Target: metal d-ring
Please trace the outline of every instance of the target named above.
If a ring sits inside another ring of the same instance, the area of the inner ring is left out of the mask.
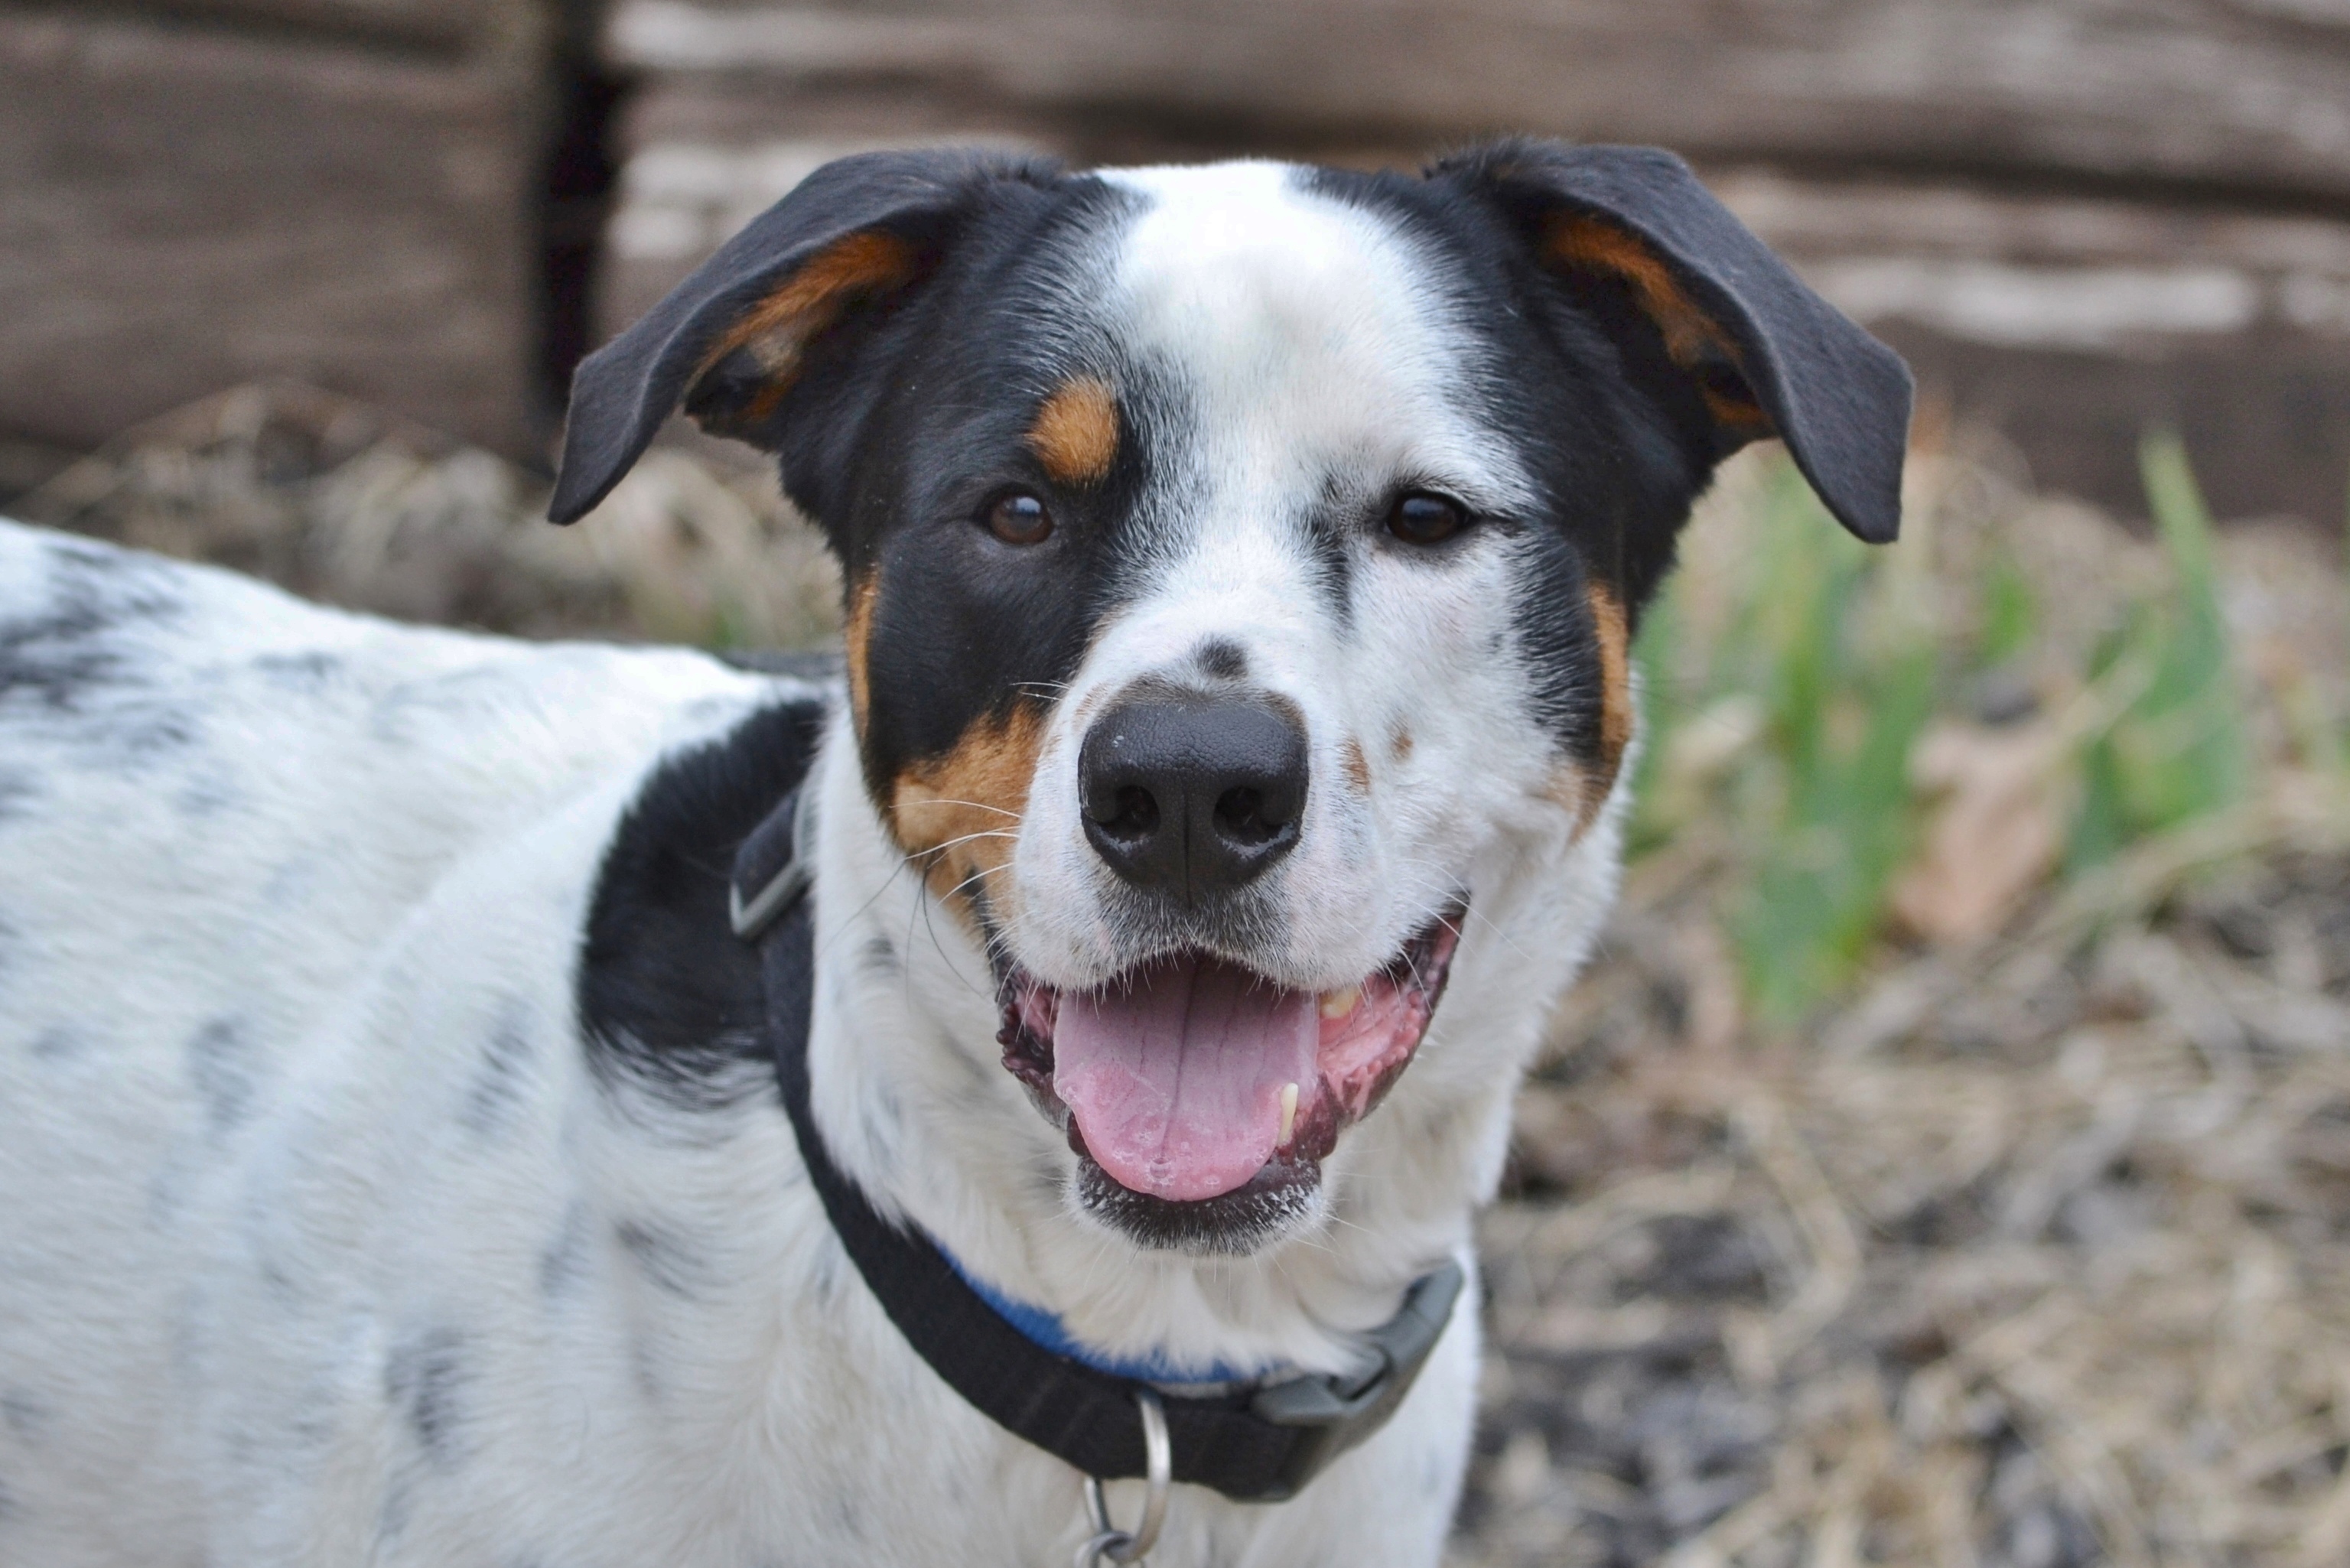
[[[1120,1531],[1111,1525],[1101,1480],[1088,1474],[1084,1480],[1086,1501],[1095,1534],[1077,1549],[1074,1568],[1098,1568],[1103,1562],[1124,1565],[1140,1564],[1158,1539],[1164,1520],[1171,1482],[1171,1444],[1162,1402],[1155,1391],[1140,1386],[1135,1391],[1141,1416],[1146,1453],[1147,1493],[1142,1516],[1133,1532]]]

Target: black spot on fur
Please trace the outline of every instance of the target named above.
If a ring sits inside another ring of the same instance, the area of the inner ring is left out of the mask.
[[[36,615],[0,621],[0,702],[26,698],[57,712],[78,711],[84,698],[95,689],[124,678],[131,672],[120,649],[108,644],[108,634],[130,622],[171,616],[182,607],[165,566],[151,558],[80,540],[50,545],[47,555],[50,592],[45,607]]]
[[[18,772],[0,772],[0,826],[26,816],[42,794],[40,787],[30,775]]]
[[[1202,642],[1194,656],[1201,671],[1211,677],[1222,680],[1239,680],[1247,677],[1249,666],[1245,652],[1239,645],[1228,639],[1218,638]]]
[[[571,1296],[586,1281],[589,1265],[588,1250],[591,1230],[586,1204],[575,1200],[567,1210],[558,1232],[539,1256],[538,1284],[542,1298],[552,1303]]]
[[[102,737],[125,763],[135,766],[188,748],[198,740],[202,732],[192,713],[162,703],[139,703],[127,706],[117,714]]]
[[[1363,501],[1334,475],[1326,477],[1321,493],[1300,520],[1311,555],[1313,587],[1326,603],[1342,634],[1351,632],[1354,627],[1353,590],[1357,541],[1367,530],[1363,515]]]
[[[60,607],[43,616],[0,621],[0,700],[29,697],[52,710],[69,712],[90,688],[107,680],[121,667],[120,655],[97,641],[109,622],[92,607]]]
[[[638,1269],[658,1288],[671,1294],[687,1298],[694,1295],[707,1270],[693,1249],[669,1228],[649,1221],[623,1220],[614,1225],[615,1239]]]
[[[591,1067],[608,1086],[649,1088],[668,1103],[692,1109],[717,1108],[751,1094],[775,1092],[765,1064],[764,986],[753,950],[733,935],[727,912],[730,877],[736,848],[806,776],[822,729],[823,707],[816,701],[781,701],[751,716],[724,736],[667,763],[652,774],[624,816],[606,854],[588,921],[578,987],[579,1011]]]
[[[423,1454],[437,1466],[445,1467],[457,1458],[462,1393],[468,1376],[463,1362],[464,1337],[453,1327],[437,1327],[394,1349],[386,1363],[385,1395],[408,1425]]]
[[[888,981],[896,981],[902,972],[902,964],[895,943],[886,932],[875,931],[859,949],[859,965],[865,973],[878,980]]]
[[[255,670],[276,683],[300,690],[310,690],[324,684],[343,668],[339,656],[317,651],[293,654],[275,653],[257,656],[253,662]]]
[[[214,816],[238,804],[242,796],[235,784],[223,772],[215,770],[192,779],[176,794],[173,804],[182,815],[199,819]]]
[[[528,1002],[517,996],[504,999],[483,1049],[482,1058],[458,1114],[461,1127],[483,1138],[494,1137],[508,1129],[515,1112],[525,1096],[536,1052],[532,1013]]]
[[[205,1023],[189,1041],[187,1054],[192,1085],[205,1105],[210,1129],[216,1138],[234,1131],[249,1112],[255,1085],[250,1059],[251,1048],[239,1020],[220,1017]]]
[[[662,1398],[662,1384],[660,1373],[660,1358],[646,1334],[639,1333],[630,1338],[629,1355],[632,1376],[639,1397],[648,1405],[660,1406]]]
[[[0,1423],[21,1442],[29,1445],[46,1437],[54,1414],[47,1403],[25,1388],[13,1386],[0,1392]]]

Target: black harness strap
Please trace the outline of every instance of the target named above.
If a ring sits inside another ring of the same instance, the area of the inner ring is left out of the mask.
[[[803,832],[796,792],[746,840],[736,864],[733,893],[738,931],[759,947],[777,1081],[809,1176],[837,1234],[869,1288],[910,1345],[965,1400],[1005,1428],[1093,1477],[1143,1477],[1147,1460],[1134,1384],[1040,1347],[986,1303],[925,1235],[887,1222],[831,1161],[810,1113],[807,1053],[814,985],[813,932],[805,858],[793,851]],[[1359,1378],[1306,1376],[1216,1397],[1161,1396],[1171,1438],[1175,1480],[1208,1486],[1236,1501],[1271,1502],[1289,1499],[1334,1458],[1376,1433],[1399,1404],[1446,1325],[1463,1282],[1459,1266],[1450,1263],[1412,1285],[1398,1315],[1364,1337],[1376,1365]]]

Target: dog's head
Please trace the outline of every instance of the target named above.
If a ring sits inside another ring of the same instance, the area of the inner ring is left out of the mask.
[[[1439,164],[1420,180],[1254,163],[1068,176],[1047,165],[962,154],[876,154],[823,168],[578,372],[554,517],[570,522],[608,492],[672,409],[778,454],[786,491],[827,532],[847,571],[848,685],[867,786],[887,831],[993,958],[1001,990],[1004,1062],[1070,1137],[1081,1203],[1144,1242],[1253,1247],[1310,1209],[1321,1159],[1407,1066],[1438,1002],[1481,865],[1572,841],[1611,797],[1635,726],[1627,645],[1691,504],[1722,456],[1759,436],[1781,437],[1833,514],[1865,539],[1893,536],[1910,387],[1897,358],[1811,293],[1668,153],[1513,142]]]

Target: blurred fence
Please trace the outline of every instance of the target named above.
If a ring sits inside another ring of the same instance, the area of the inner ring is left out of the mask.
[[[90,0],[68,6],[0,0],[0,433],[80,450],[174,405],[256,376],[295,375],[520,456],[543,451],[567,366],[822,159],[859,147],[980,138],[1105,161],[1273,151],[1355,163],[1412,162],[1434,148],[1503,129],[1669,144],[1695,159],[1735,208],[1834,299],[1910,355],[1932,399],[2004,430],[2042,483],[2137,513],[2137,439],[2150,421],[2181,429],[2220,513],[2339,519],[2350,487],[2350,2],[2327,0],[917,0],[824,5],[744,0]]]
[[[92,445],[135,421],[260,374],[296,374],[514,452],[533,445],[531,364],[540,305],[539,195],[553,102],[551,22],[536,0],[159,0],[143,5],[0,6],[0,432],[73,449]]]

